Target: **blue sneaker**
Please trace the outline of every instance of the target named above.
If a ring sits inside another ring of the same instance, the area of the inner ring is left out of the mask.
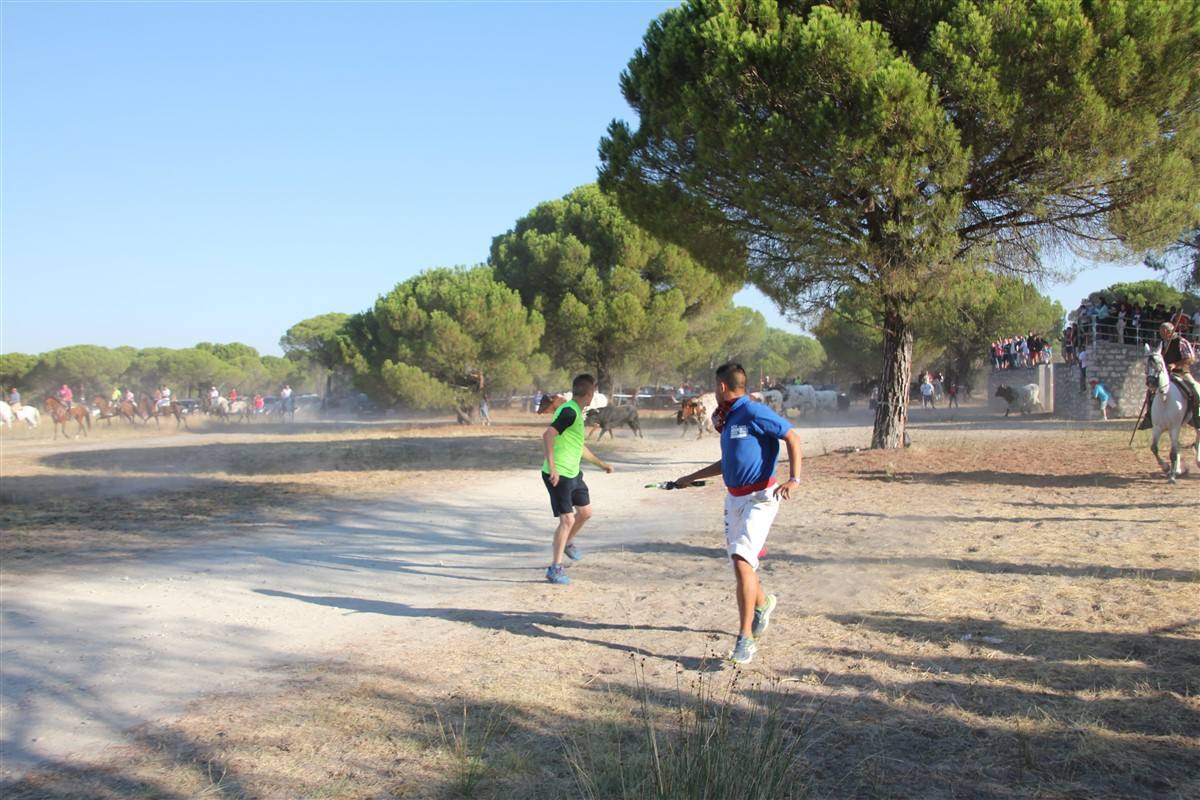
[[[751,662],[756,651],[756,645],[753,637],[745,637],[739,635],[736,641],[735,648],[728,658],[733,662],[737,664],[747,664]]]
[[[770,616],[777,604],[777,596],[773,594],[769,594],[765,607],[755,609],[752,631],[752,634],[755,639],[760,638],[768,629]]]
[[[547,568],[546,579],[549,583],[564,585],[570,583],[570,579],[566,574],[565,570],[561,564],[559,565],[552,565]]]
[[[573,543],[567,545],[564,549],[564,555],[572,561],[578,561],[582,559],[583,555],[576,547]]]

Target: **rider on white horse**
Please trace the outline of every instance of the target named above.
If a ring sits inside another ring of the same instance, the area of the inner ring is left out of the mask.
[[[1192,424],[1200,428],[1200,386],[1190,371],[1189,366],[1196,361],[1195,349],[1187,339],[1177,332],[1174,325],[1169,322],[1164,322],[1159,329],[1161,341],[1159,351],[1167,368],[1191,394],[1193,416]]]

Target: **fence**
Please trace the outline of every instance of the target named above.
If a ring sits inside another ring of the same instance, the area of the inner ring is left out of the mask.
[[[1139,346],[1147,344],[1155,348],[1160,340],[1158,330],[1163,320],[1141,321],[1136,327],[1129,321],[1109,317],[1104,319],[1088,318],[1078,323],[1075,349],[1077,353],[1081,346],[1085,349],[1100,341],[1131,346]],[[1200,331],[1190,331],[1183,335],[1194,344],[1200,343]]]
[[[1081,349],[1092,350],[1098,342],[1141,348],[1144,344],[1156,349],[1161,340],[1158,331],[1161,321],[1141,322],[1136,326],[1129,322],[1112,317],[1101,319],[1089,318],[1078,324],[1072,353],[1067,353],[1061,342],[1047,343],[1067,363],[1073,363]],[[993,369],[1030,368],[1038,364],[1022,362],[1014,365],[1009,364],[1007,351],[1002,359],[1004,366],[996,367],[996,356],[989,351],[988,357]],[[1200,330],[1194,330],[1183,334],[1192,344],[1200,348]],[[1051,363],[1043,358],[1042,364]]]

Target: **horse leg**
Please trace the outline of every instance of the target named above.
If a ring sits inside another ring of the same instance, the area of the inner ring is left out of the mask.
[[[1151,441],[1150,448],[1152,453],[1156,459],[1161,471],[1166,475],[1169,471],[1169,465],[1160,457],[1158,446],[1160,437],[1163,431],[1154,427],[1151,432]]]
[[[1175,483],[1177,478],[1180,473],[1180,454],[1178,446],[1178,433],[1173,431],[1170,435],[1171,446],[1170,453],[1170,467],[1168,473],[1168,479],[1170,483]]]

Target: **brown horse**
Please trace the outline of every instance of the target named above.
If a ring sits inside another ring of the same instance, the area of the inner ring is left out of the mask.
[[[74,420],[78,426],[77,434],[81,430],[86,437],[91,426],[91,416],[87,408],[81,404],[75,404],[69,409],[56,397],[47,397],[44,402],[44,410],[51,416],[54,426],[54,439],[57,439],[59,428],[61,427],[64,437],[68,436],[66,429],[67,423]]]
[[[118,417],[125,419],[132,425],[135,421],[135,415],[138,415],[138,411],[134,404],[126,400],[122,400],[114,405],[106,398],[101,395],[95,395],[92,400],[92,404],[100,410],[100,419],[105,419],[111,426],[111,418]]]
[[[186,428],[188,427],[186,418],[179,404],[173,401],[166,405],[160,406],[151,398],[144,394],[139,398],[138,413],[148,422],[149,418],[154,418],[156,426],[160,425],[159,416],[175,416],[177,430],[181,425]]]

